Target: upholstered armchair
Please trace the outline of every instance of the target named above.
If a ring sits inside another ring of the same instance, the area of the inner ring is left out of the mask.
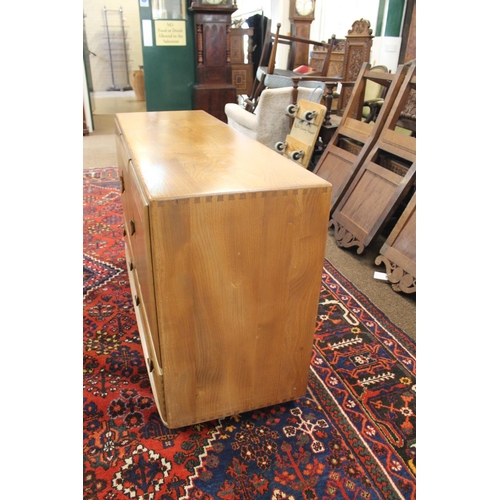
[[[253,113],[246,110],[236,103],[227,103],[224,110],[228,120],[228,125],[272,149],[278,141],[283,141],[290,130],[291,125],[290,118],[286,113],[288,105],[295,103],[302,99],[306,99],[316,101],[318,97],[322,95],[323,89],[315,89],[300,87],[297,89],[297,97],[294,102],[292,95],[293,87],[283,87],[285,88],[267,89],[262,91],[257,107]]]

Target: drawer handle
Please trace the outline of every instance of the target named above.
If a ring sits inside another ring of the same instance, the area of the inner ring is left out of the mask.
[[[121,192],[122,194],[125,190],[124,179],[122,175],[120,175]]]
[[[154,368],[154,366],[152,360],[149,358],[147,358],[147,363],[149,371],[150,372],[152,372]]]
[[[125,227],[123,231],[123,236],[125,237],[127,234]]]
[[[135,295],[135,305],[138,306],[139,306],[140,302],[139,296],[137,295]]]
[[[135,228],[135,224],[133,220],[130,220],[130,226],[131,236],[135,234],[136,230]]]
[[[134,268],[134,266],[133,262],[130,262],[129,265],[129,269],[131,272]]]

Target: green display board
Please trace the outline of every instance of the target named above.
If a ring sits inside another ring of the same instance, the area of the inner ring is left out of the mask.
[[[185,8],[184,13],[185,19],[153,19],[153,9],[155,0],[139,0],[139,7],[140,13],[146,105],[147,111],[182,110],[188,110],[193,109],[193,86],[195,82],[195,55],[193,14]],[[168,32],[171,25],[173,35]],[[188,0],[181,0],[187,4]]]

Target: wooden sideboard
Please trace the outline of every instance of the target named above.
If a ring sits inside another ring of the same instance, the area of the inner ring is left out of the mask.
[[[243,135],[203,110],[117,114],[115,123],[118,161],[122,191],[126,256],[133,301],[143,350],[154,397],[162,420],[170,429],[231,415],[295,399],[305,395],[316,319],[326,241],[331,192],[329,183],[267,147]]]

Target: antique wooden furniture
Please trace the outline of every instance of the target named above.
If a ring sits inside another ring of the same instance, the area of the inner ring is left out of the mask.
[[[115,120],[119,170],[121,180],[127,265],[138,326],[151,385],[161,419],[171,429],[296,399],[306,392],[326,241],[331,186],[325,181],[261,144],[244,136],[203,110],[118,113]]]
[[[193,87],[193,108],[206,111],[221,120],[225,121],[224,105],[228,102],[237,102],[237,91],[232,82],[232,74],[230,54],[230,36],[231,14],[238,9],[232,0],[193,0],[189,9],[194,12],[195,37],[196,49],[196,83]]]
[[[232,83],[236,88],[237,94],[242,95],[248,95],[251,93],[253,84],[253,67],[252,52],[249,48],[248,39],[253,36],[253,28],[231,28],[230,35],[230,54],[232,77]]]
[[[370,61],[370,52],[373,38],[369,20],[361,19],[354,22],[346,37],[345,48],[341,78],[339,81],[343,86],[339,94],[339,101],[337,107],[337,114],[342,115],[349,100],[354,84],[361,70],[363,63]]]
[[[402,36],[399,58],[399,64],[404,64],[416,58],[416,0],[407,0],[406,5],[401,36]]]
[[[369,63],[364,63],[359,73],[348,104],[337,128],[315,167],[314,172],[332,184],[331,211],[335,210],[340,200],[349,186],[350,182],[366,158],[378,137],[403,82],[407,67],[401,65],[395,74],[372,72]],[[365,100],[365,91],[368,81],[373,81],[388,88],[383,105],[380,110],[378,120],[372,124],[365,123],[362,117],[362,111]]]
[[[388,115],[382,126],[379,137],[349,185],[348,189],[342,197],[332,215],[331,223],[334,228],[334,238],[340,247],[357,247],[357,253],[361,254],[394,212],[401,202],[414,186],[416,174],[416,137],[406,135],[396,129],[403,109],[407,103],[411,94],[416,95],[416,63],[411,63]]]
[[[381,248],[380,253],[375,260],[376,265],[384,264],[386,269],[386,274],[394,290],[398,292],[411,293],[416,293],[416,190]]]
[[[315,0],[289,0],[290,6],[290,11],[289,15],[291,31],[292,36],[306,39],[310,39],[310,27],[315,18]],[[309,46],[301,43],[292,42],[290,50],[290,54],[289,58],[291,69],[299,67],[301,65],[309,65]]]
[[[265,44],[253,86],[251,95],[246,100],[247,105],[246,109],[251,112],[257,104],[261,92],[266,88],[275,88],[292,86],[292,77],[299,77],[303,75],[294,71],[290,65],[285,69],[279,69],[275,67],[277,50],[280,43],[290,47],[292,43],[303,45],[307,48],[311,45],[319,45],[324,46],[327,50],[327,54],[325,58],[323,67],[320,71],[316,71],[308,73],[309,76],[325,76],[329,61],[329,56],[333,47],[333,38],[328,43],[320,42],[298,37],[294,37],[280,34],[281,23],[277,23],[276,33],[267,32]],[[318,82],[304,79],[299,82],[301,86],[313,88],[317,86]]]
[[[334,39],[331,52],[328,56],[328,67],[323,70],[324,76],[331,77],[335,77],[336,82],[341,84],[340,89],[337,96],[338,100],[334,107],[338,116],[342,115],[349,100],[355,82],[361,70],[362,64],[370,62],[370,53],[373,39],[371,26],[369,21],[364,19],[360,19],[353,22],[352,26],[345,39]],[[310,65],[316,69],[320,67],[323,69],[323,65],[327,56],[324,49],[320,46],[314,46],[311,56]]]
[[[330,55],[328,67],[326,69],[326,76],[331,77],[341,77],[343,72],[345,52],[345,39],[337,39],[333,35],[333,47]],[[328,56],[326,48],[321,45],[314,45],[310,55],[309,66],[313,67],[316,71],[320,71],[323,69],[325,62],[325,58]]]

